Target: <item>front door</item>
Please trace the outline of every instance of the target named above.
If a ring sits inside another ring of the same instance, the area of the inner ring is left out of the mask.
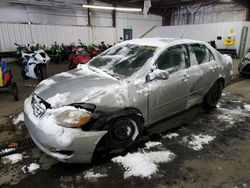
[[[149,122],[152,123],[157,121],[186,108],[187,104],[188,94],[188,84],[190,76],[186,70],[186,48],[183,46],[174,46],[176,47],[171,47],[166,51],[162,53],[156,62],[157,69],[161,70],[168,71],[169,75],[169,78],[165,80],[158,80],[156,79],[148,83],[147,85],[149,89]]]

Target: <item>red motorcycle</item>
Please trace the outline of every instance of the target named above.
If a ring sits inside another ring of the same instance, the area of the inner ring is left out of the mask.
[[[87,47],[87,51],[91,58],[92,58],[100,54],[102,52],[100,50],[96,45],[92,44]]]
[[[70,63],[69,66],[69,70],[71,70],[77,67],[78,64],[84,64],[88,63],[91,59],[91,58],[87,52],[86,52],[84,48],[80,47],[76,47],[71,50],[74,51],[70,54],[69,59]]]

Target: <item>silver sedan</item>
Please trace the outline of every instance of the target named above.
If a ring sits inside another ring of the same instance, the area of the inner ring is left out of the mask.
[[[76,69],[56,75],[40,83],[31,96],[25,102],[24,108],[25,116],[25,123],[32,138],[41,150],[63,162],[79,162],[84,163],[91,162],[94,150],[99,143],[107,149],[126,148],[138,143],[142,135],[143,128],[172,115],[201,103],[204,108],[214,109],[220,99],[223,88],[229,84],[232,74],[232,58],[222,55],[206,43],[198,41],[179,39],[151,38],[149,39],[137,39],[124,42],[114,46],[93,59],[86,65],[79,65]]]

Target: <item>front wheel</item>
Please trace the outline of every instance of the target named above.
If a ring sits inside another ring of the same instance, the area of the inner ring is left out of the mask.
[[[212,87],[209,91],[205,96],[203,100],[202,107],[203,105],[203,108],[207,109],[211,109],[215,108],[219,101],[221,97],[223,88],[223,85],[221,81],[216,81]]]
[[[35,73],[38,80],[40,82],[45,79],[46,79],[46,66],[38,65],[35,67]]]
[[[122,117],[116,118],[112,120],[107,124],[108,129],[107,127],[108,132],[104,137],[104,145],[105,147],[110,149],[127,148],[137,144],[139,141],[142,135],[142,129],[143,123],[140,118],[139,118],[135,116],[124,116]]]

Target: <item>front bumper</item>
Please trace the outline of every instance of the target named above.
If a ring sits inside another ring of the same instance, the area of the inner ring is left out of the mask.
[[[60,161],[64,162],[73,163],[91,163],[93,153],[97,145],[101,138],[105,135],[107,131],[83,131],[79,128],[67,128],[59,126],[56,122],[51,121],[47,118],[43,116],[41,118],[37,118],[33,113],[31,101],[31,97],[26,100],[24,106],[24,116],[25,124],[31,137],[38,147],[44,152]],[[58,151],[72,151],[72,154],[63,154]]]

